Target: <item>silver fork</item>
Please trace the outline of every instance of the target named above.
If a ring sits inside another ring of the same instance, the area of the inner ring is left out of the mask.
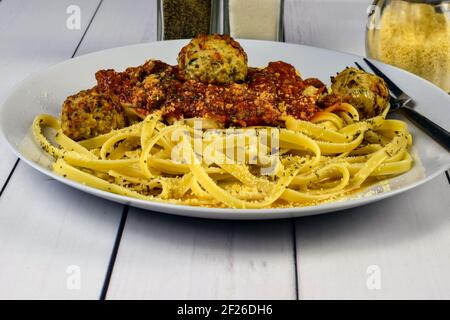
[[[390,79],[370,61],[364,58],[364,60],[368,66],[372,69],[373,73],[384,79],[388,86],[390,91],[390,112],[399,112],[405,116],[410,120],[418,127],[450,152],[450,132],[449,132],[413,109],[414,105],[414,100],[402,90]],[[360,70],[365,71],[365,70],[359,63],[355,62],[355,64]]]

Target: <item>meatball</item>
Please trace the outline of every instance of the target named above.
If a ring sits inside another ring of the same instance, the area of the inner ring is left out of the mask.
[[[119,129],[125,127],[127,123],[125,112],[118,102],[107,96],[98,92],[97,88],[85,90],[68,97],[63,104],[61,119],[61,126],[64,134],[76,141],[91,138],[101,134],[107,133],[114,129]]]
[[[247,74],[247,56],[240,44],[227,35],[200,35],[193,39],[189,44],[182,48],[178,56],[178,64],[182,75],[187,79],[200,81],[204,83],[227,84],[244,81]]]
[[[342,101],[352,104],[353,106],[357,108],[362,118],[368,118],[376,116],[382,113],[388,105],[389,101],[389,91],[387,86],[383,79],[375,75],[367,73],[355,68],[347,68],[336,76],[331,78],[332,86],[331,86],[333,94],[337,95]]]

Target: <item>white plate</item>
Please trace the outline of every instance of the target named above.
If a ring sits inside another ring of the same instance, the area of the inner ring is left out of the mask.
[[[40,113],[59,114],[62,102],[70,95],[95,85],[94,73],[100,69],[112,68],[122,70],[129,66],[140,65],[147,59],[159,59],[175,65],[177,55],[181,47],[186,44],[187,40],[180,40],[136,45],[112,49],[83,56],[66,61],[30,77],[17,86],[0,108],[0,130],[16,154],[29,165],[47,175],[61,182],[86,192],[114,201],[150,210],[174,214],[197,217],[229,219],[269,219],[304,216],[340,210],[366,204],[392,196],[417,186],[433,178],[450,167],[450,154],[427,136],[410,124],[409,126],[414,138],[413,152],[416,156],[416,161],[412,170],[383,184],[375,186],[364,192],[364,196],[359,196],[317,206],[282,209],[265,209],[247,210],[203,208],[148,202],[101,191],[63,178],[53,173],[49,168],[49,157],[35,144],[29,129],[34,117]],[[270,61],[282,60],[292,64],[300,71],[303,77],[316,77],[328,83],[331,76],[357,61],[361,62],[361,57],[312,47],[272,42],[243,40],[239,42],[247,52],[250,66],[264,66]],[[379,63],[380,68],[417,101],[417,109],[446,129],[450,130],[450,96],[429,82],[399,69]]]

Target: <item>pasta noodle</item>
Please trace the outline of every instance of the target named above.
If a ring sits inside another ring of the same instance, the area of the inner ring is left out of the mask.
[[[38,115],[33,122],[33,132],[36,140],[45,151],[55,158],[53,168],[55,172],[74,181],[105,191],[143,200],[202,206],[253,209],[313,205],[321,202],[333,200],[356,191],[375,181],[406,172],[411,168],[413,161],[408,151],[412,139],[403,121],[386,119],[387,108],[383,114],[367,120],[360,120],[358,112],[351,104],[341,103],[316,114],[311,123],[285,116],[285,128],[263,127],[252,127],[240,129],[197,129],[192,119],[178,121],[170,125],[163,123],[160,112],[154,112],[142,121],[131,126],[89,139],[77,142],[63,134],[58,120],[49,115]],[[44,133],[45,128],[53,129],[56,143],[52,144]]]

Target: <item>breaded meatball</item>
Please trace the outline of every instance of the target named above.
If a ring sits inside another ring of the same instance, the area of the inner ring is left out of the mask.
[[[332,92],[339,97],[342,101],[350,103],[357,108],[362,118],[368,118],[376,116],[382,113],[388,105],[389,101],[389,91],[387,86],[383,79],[375,75],[367,73],[355,68],[347,68],[336,76],[331,78],[332,84]]]
[[[75,141],[91,138],[101,134],[107,133],[114,129],[119,129],[125,127],[127,123],[124,110],[118,102],[107,96],[98,92],[97,88],[94,87],[93,89],[85,90],[68,97],[63,104],[61,119],[61,126],[64,133]]]
[[[215,35],[200,35],[193,39],[189,44],[182,48],[178,56],[178,65],[183,76],[187,79],[200,81],[204,83],[223,84],[228,84],[245,81],[247,73],[247,56],[239,43],[227,35]]]

